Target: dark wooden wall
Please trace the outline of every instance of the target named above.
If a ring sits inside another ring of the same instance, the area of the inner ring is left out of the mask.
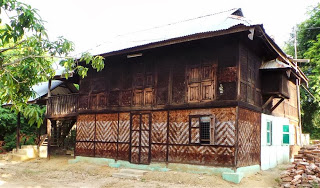
[[[240,75],[240,98],[238,98],[242,101],[258,107],[262,106],[261,84],[260,73],[259,69],[262,63],[262,57],[260,57],[249,48],[248,48],[246,43],[240,43],[239,46],[239,53]]]
[[[122,55],[106,58],[106,65],[104,70],[98,73],[90,69],[88,76],[80,81],[79,109],[81,113],[92,111],[121,111],[155,109],[170,109],[176,107],[187,108],[189,104],[199,104],[198,107],[205,103],[217,101],[232,101],[237,99],[237,94],[238,70],[237,66],[238,56],[238,41],[234,39],[237,35],[224,36],[225,37],[202,40],[160,48],[142,52],[143,56],[134,58],[127,58],[126,55]]]

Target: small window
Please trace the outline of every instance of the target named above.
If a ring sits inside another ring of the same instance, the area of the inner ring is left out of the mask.
[[[272,121],[267,120],[267,145],[272,145]]]
[[[206,144],[210,144],[210,126],[211,118],[207,116],[205,117],[201,117],[200,120],[200,143]]]
[[[290,136],[289,129],[289,125],[283,125],[283,136],[282,143],[285,144],[290,144]]]
[[[210,116],[192,116],[190,120],[190,134],[191,132],[190,139],[191,137],[190,143],[197,144],[214,144],[214,117]]]

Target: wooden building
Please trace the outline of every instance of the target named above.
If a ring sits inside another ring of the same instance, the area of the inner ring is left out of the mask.
[[[100,72],[90,69],[87,77],[80,80],[80,94],[65,96],[63,100],[52,105],[53,100],[60,100],[52,96],[48,101],[48,116],[50,120],[77,117],[77,129],[75,155],[80,156],[102,157],[128,161],[139,164],[148,164],[154,162],[184,163],[235,168],[261,164],[261,124],[261,113],[290,118],[296,129],[300,129],[297,91],[300,83],[307,83],[307,79],[291,58],[286,55],[265,32],[262,25],[252,25],[243,16],[241,9],[231,10],[189,20],[138,33],[139,37],[129,36],[128,43],[113,46],[101,54],[105,59],[105,68]],[[75,105],[77,109],[70,110],[65,106],[71,103]],[[141,42],[130,44],[132,40]],[[162,37],[155,37],[162,33]],[[62,110],[64,115],[58,114]]]

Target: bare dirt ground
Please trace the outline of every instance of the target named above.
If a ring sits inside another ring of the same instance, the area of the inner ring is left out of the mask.
[[[236,184],[227,182],[222,179],[221,176],[207,175],[203,175],[172,171],[168,172],[149,172],[139,180],[134,180],[120,179],[111,177],[112,174],[119,171],[119,169],[109,167],[105,165],[101,165],[85,163],[68,164],[68,160],[73,158],[60,156],[53,157],[49,160],[45,159],[37,159],[25,162],[13,162],[1,160],[1,155],[0,157],[0,187],[21,187],[25,188],[62,187],[118,187],[146,187],[150,188],[171,187],[238,187],[278,187],[276,180],[281,172],[286,168],[285,164],[271,170],[261,172],[249,177],[244,178],[240,184]]]

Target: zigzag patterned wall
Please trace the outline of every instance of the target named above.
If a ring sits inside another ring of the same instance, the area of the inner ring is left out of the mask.
[[[260,144],[261,136],[260,138],[261,132],[260,134],[261,124],[261,117],[260,113],[255,112],[248,110],[239,108],[239,112],[238,133],[239,133],[238,138],[237,167],[243,166],[247,166],[251,165],[260,164],[260,148],[261,148]]]
[[[151,113],[151,125],[149,128],[149,116],[141,115],[141,131],[140,128],[140,115],[132,115],[132,132],[130,141],[130,113],[122,113],[91,115],[78,115],[77,132],[76,155],[95,156],[100,157],[115,158],[124,160],[128,160],[131,155],[131,162],[138,163],[148,163],[148,157],[150,152],[151,161],[166,162],[164,161],[173,162],[225,166],[234,166],[235,162],[236,125],[236,108],[221,108],[217,109],[182,110],[170,111],[156,111]],[[190,125],[190,116],[210,115],[215,117],[214,145],[200,145],[199,118],[196,122],[192,120]],[[240,154],[241,156],[252,147],[247,144],[246,147],[242,147]],[[251,142],[241,137],[245,143]]]

